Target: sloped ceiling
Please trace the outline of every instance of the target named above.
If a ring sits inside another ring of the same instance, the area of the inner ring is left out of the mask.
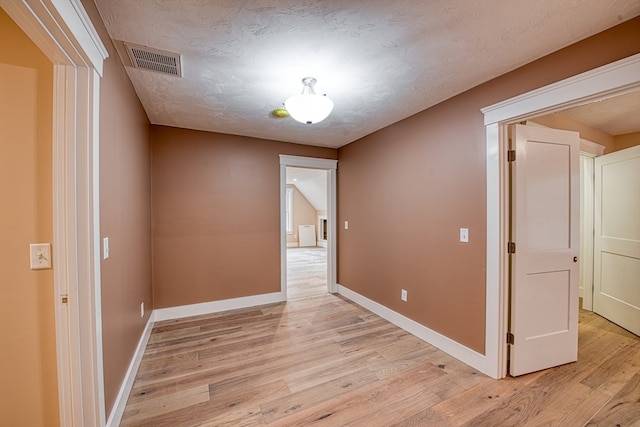
[[[329,147],[340,147],[538,58],[640,14],[640,1],[636,0],[325,0],[215,0],[96,0],[96,4],[125,64],[129,62],[122,49],[122,41],[181,54],[184,77],[180,78],[149,71],[127,67],[127,71],[151,122],[157,124]],[[301,78],[311,76],[318,80],[317,91],[328,95],[335,103],[334,111],[324,122],[304,126],[290,118],[277,119],[270,113],[289,97],[302,91]]]
[[[312,205],[318,211],[327,211],[327,171],[323,170],[319,170],[302,168],[288,167],[286,169],[287,175],[286,180],[287,184],[295,185],[298,189]]]

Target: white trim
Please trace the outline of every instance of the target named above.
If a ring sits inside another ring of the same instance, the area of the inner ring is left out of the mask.
[[[78,353],[70,350],[72,345],[69,328],[72,323],[71,314],[68,304],[63,304],[58,295],[69,295],[69,276],[76,268],[71,257],[67,257],[67,241],[72,239],[67,237],[65,218],[66,205],[64,183],[65,166],[66,162],[65,153],[65,136],[64,113],[67,108],[64,97],[56,94],[64,94],[67,80],[67,67],[62,65],[54,65],[54,77],[53,140],[52,144],[53,180],[53,267],[56,316],[56,347],[58,378],[58,386],[60,417],[60,425],[77,425],[82,419],[77,408],[72,406],[72,402],[80,396],[72,396],[73,391],[81,389],[79,375],[73,375],[73,367],[78,365],[77,357],[72,361],[72,355]],[[56,197],[56,193],[61,193],[61,197]]]
[[[54,64],[63,65],[69,65],[92,68],[101,76],[103,71],[103,62],[108,56],[108,52],[99,37],[80,1],[76,0],[54,1],[48,0],[0,0],[0,5],[7,13]]]
[[[583,299],[582,304],[582,308],[589,311],[593,311],[593,294],[594,238],[594,206],[595,175],[594,164],[595,155],[581,152],[580,156],[581,168],[580,166],[581,182],[581,208],[580,212],[581,218],[580,267],[580,295]]]
[[[581,154],[587,156],[591,157],[595,157],[603,155],[605,147],[601,145],[585,139],[580,138],[580,150]]]
[[[153,317],[155,322],[209,314],[225,311],[276,303],[285,301],[279,291],[274,293],[265,294],[222,300],[165,308],[153,310]]]
[[[124,378],[110,415],[106,423],[106,427],[115,427],[119,426],[126,407],[126,404],[133,387],[134,381],[141,362],[155,322],[154,316],[152,311],[135,351],[127,371]]]
[[[298,167],[325,170],[327,171],[327,214],[329,226],[327,241],[327,291],[333,293],[337,292],[337,244],[336,240],[337,232],[337,205],[336,172],[338,160],[288,155],[280,154],[280,206],[281,228],[281,294],[283,299],[287,300],[287,264],[286,260],[287,256],[286,227],[285,202],[286,192],[286,167]]]
[[[58,12],[62,20],[67,26],[75,39],[74,45],[78,44],[82,47],[78,54],[82,56],[83,64],[94,69],[100,77],[103,75],[103,62],[108,56],[108,52],[102,42],[89,17],[83,7],[80,0],[67,0],[65,1],[54,1],[50,3]]]
[[[486,366],[483,372],[494,378],[503,378],[506,374],[506,353],[503,349],[503,342],[502,337],[506,337],[507,316],[506,303],[507,293],[503,292],[499,286],[506,281],[505,257],[499,257],[493,262],[488,262],[494,254],[502,254],[506,252],[506,239],[508,235],[502,227],[505,213],[504,205],[508,206],[508,193],[501,177],[506,175],[504,157],[506,150],[500,146],[499,141],[505,140],[498,135],[505,131],[496,124],[486,126],[486,160],[487,174],[486,178],[487,192],[487,222],[486,227],[487,243],[486,288],[485,341]]]
[[[485,356],[471,349],[462,345],[457,342],[410,319],[392,310],[385,306],[367,298],[341,285],[338,285],[338,293],[343,296],[417,337],[454,357],[459,360],[480,371],[483,371],[485,367]]]
[[[280,164],[290,167],[296,167],[318,169],[337,169],[337,164],[338,160],[330,159],[319,158],[299,156],[279,154]]]
[[[484,116],[484,125],[502,122],[506,120],[513,122],[532,117],[533,112],[538,116],[585,104],[634,90],[638,87],[638,76],[640,72],[640,53],[606,65],[503,101],[481,109]],[[618,83],[614,86],[610,85],[612,80]]]
[[[486,288],[486,325],[485,348],[487,369],[485,373],[495,378],[503,378],[506,374],[506,342],[505,337],[508,319],[506,315],[508,304],[506,297],[508,290],[505,238],[508,225],[506,181],[506,161],[504,155],[507,143],[506,125],[521,120],[588,103],[640,88],[640,53],[632,56],[493,105],[482,109],[486,131],[487,166],[487,243]]]
[[[285,190],[285,210],[286,214],[285,228],[286,234],[291,235],[293,234],[293,222],[294,211],[293,213],[294,203],[293,201],[294,197],[294,187],[287,187]]]
[[[54,269],[56,346],[58,370],[58,395],[61,426],[102,426],[105,422],[105,410],[102,362],[100,305],[100,265],[96,239],[99,234],[99,179],[97,166],[99,151],[98,125],[99,113],[99,77],[107,53],[80,1],[55,2],[48,0],[0,0],[0,5],[27,35],[54,64],[53,100],[54,104],[52,153],[53,163],[53,265]],[[63,295],[68,295],[68,304],[60,303]]]

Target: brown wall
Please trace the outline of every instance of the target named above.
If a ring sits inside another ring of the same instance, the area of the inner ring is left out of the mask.
[[[617,151],[635,146],[640,145],[640,132],[633,133],[622,135],[618,135],[614,137],[614,151]]]
[[[151,270],[150,175],[150,153],[149,122],[92,1],[85,1],[84,5],[110,55],[104,65],[104,72],[100,89],[100,214],[101,237],[109,237],[110,257],[101,262],[102,325],[105,398],[108,417],[147,321],[152,308]],[[145,303],[145,316],[140,317],[140,304]]]
[[[53,243],[52,190],[52,139],[53,65],[16,24],[0,8],[0,426],[58,426],[59,422],[54,308],[55,304],[53,270],[31,271],[29,265],[29,243]]]
[[[153,270],[154,309],[276,292],[280,292],[280,177],[279,154],[285,154],[336,159],[337,150],[228,135],[157,126],[152,126],[152,154]]]
[[[480,353],[485,352],[485,274],[486,252],[485,130],[480,109],[500,101],[637,53],[640,49],[640,17],[554,53],[339,149],[338,188],[338,225],[349,220],[349,229],[338,228],[338,279],[339,283],[418,322]],[[459,227],[469,227],[470,242],[465,244],[458,242]],[[401,288],[408,290],[408,302],[400,302]]]

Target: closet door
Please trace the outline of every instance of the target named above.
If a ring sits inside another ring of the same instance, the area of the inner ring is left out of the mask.
[[[640,145],[595,158],[595,216],[594,261],[594,284],[593,307],[595,312],[639,336],[640,334]]]

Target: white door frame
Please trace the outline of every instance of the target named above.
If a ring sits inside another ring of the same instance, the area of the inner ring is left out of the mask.
[[[507,348],[506,339],[508,316],[508,276],[506,247],[508,232],[508,207],[509,203],[506,152],[508,143],[507,126],[512,123],[538,116],[585,104],[640,88],[640,53],[632,56],[487,107],[482,109],[486,131],[487,224],[486,307],[485,365],[483,372],[495,378],[502,378],[506,376],[507,369]]]
[[[327,239],[327,286],[328,292],[337,293],[337,270],[336,265],[337,245],[336,241],[337,233],[337,215],[336,178],[337,160],[307,157],[287,155],[280,154],[280,176],[281,248],[281,299],[287,301],[287,260],[286,221],[286,167],[294,167],[327,170],[327,215],[329,225]]]
[[[100,287],[99,204],[99,90],[104,61],[108,54],[80,1],[76,0],[55,1],[47,0],[0,0],[0,5],[52,62],[54,69],[53,96],[54,104],[52,153],[53,163],[53,254],[56,338],[60,424],[64,426],[105,425],[105,411],[102,356]],[[68,298],[68,303],[61,302],[64,295]]]

